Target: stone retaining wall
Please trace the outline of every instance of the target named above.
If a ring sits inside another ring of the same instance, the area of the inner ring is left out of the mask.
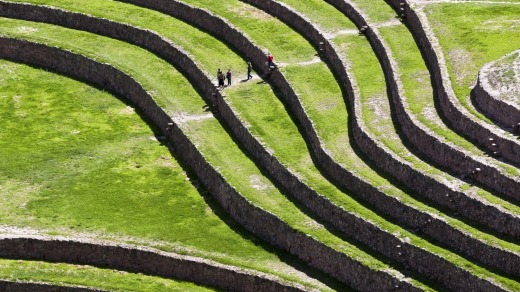
[[[490,67],[497,61],[486,64],[479,72],[479,75],[477,83],[472,91],[472,98],[479,108],[487,117],[506,128],[511,129],[516,125],[520,123],[520,108],[515,106],[496,97],[491,94],[491,87],[489,83],[484,81],[487,79],[486,75],[489,74]]]
[[[88,288],[74,287],[64,286],[60,286],[52,284],[41,283],[21,282],[17,282],[2,280],[0,280],[0,291],[9,292],[32,292],[36,291],[41,292],[85,292],[100,291],[102,290]]]
[[[474,278],[472,279],[476,281],[470,284],[473,275],[449,262],[438,256],[409,244],[403,243],[399,244],[391,243],[391,239],[379,233],[379,236],[371,241],[368,245],[382,253],[386,256],[409,267],[413,270],[452,289],[461,289],[468,286],[479,287],[485,289],[497,289],[497,287],[485,280]],[[341,60],[337,55],[334,48],[328,41],[312,24],[288,7],[275,1],[267,0],[243,0],[243,2],[249,3],[261,9],[287,23],[294,29],[299,32],[313,44],[315,48],[319,48],[319,44],[323,42],[325,49],[325,57],[332,68],[336,76],[340,76],[340,84],[347,93],[350,88],[343,87],[344,83],[350,85],[350,81],[345,71],[344,66]],[[395,247],[399,246],[399,248],[393,250],[388,248],[390,246]],[[370,241],[367,237],[364,242]],[[406,256],[414,254],[411,257]]]
[[[160,129],[164,129],[171,146],[187,166],[193,170],[199,180],[230,216],[250,231],[273,245],[284,249],[301,259],[308,264],[357,289],[366,290],[388,290],[398,288],[407,291],[414,291],[418,289],[407,282],[399,280],[384,271],[374,271],[348,256],[329,247],[315,239],[292,228],[273,214],[253,205],[228,184],[220,174],[208,163],[197,149],[144,89],[132,79],[111,66],[98,63],[85,57],[62,50],[24,41],[7,38],[0,38],[0,57],[6,58],[38,66],[90,82],[112,92],[125,96],[132,103],[142,111],[143,115]]]
[[[229,115],[233,115],[231,110],[225,106],[228,106],[224,104],[222,104],[219,100],[218,104],[221,106],[219,107],[222,111],[223,108],[227,109],[224,112],[224,116]],[[243,127],[237,119],[238,123],[239,130],[234,132],[241,133],[239,132],[243,131],[247,137],[247,134],[248,136],[247,129],[242,130],[239,128],[243,128]],[[210,84],[206,86],[203,86],[203,88],[211,88],[212,86],[210,81],[205,82]],[[141,45],[146,47],[150,47],[150,44],[146,43],[141,44]],[[185,68],[181,68],[185,71],[191,71]],[[324,208],[320,208],[323,210],[329,210],[331,209]],[[234,127],[233,125],[232,128],[237,128],[237,127],[236,123]],[[161,52],[163,56],[164,55],[169,55],[163,53],[165,52]],[[248,144],[252,144],[254,148],[254,143],[245,143]],[[152,45],[152,47],[159,47],[161,47],[156,45],[154,46]],[[198,82],[197,87],[201,83],[203,82]],[[142,35],[137,38],[142,39]],[[280,175],[275,175],[275,177],[280,177]],[[264,57],[262,53],[262,61]],[[199,80],[203,78],[195,78]],[[230,113],[231,114],[226,114],[226,112]],[[251,149],[251,146],[247,147]],[[283,181],[283,177],[282,179],[278,179]],[[149,36],[148,39],[150,39],[151,38]],[[422,222],[427,222],[426,220]],[[350,219],[354,219],[356,218],[352,218]],[[446,233],[442,234],[445,235]],[[106,34],[106,32],[103,33]],[[122,37],[125,38],[127,37]],[[341,220],[344,221],[346,220]],[[502,258],[504,257],[499,257]]]
[[[345,81],[343,82],[349,86],[346,90],[351,105],[355,110],[355,120],[353,128],[354,136],[358,145],[379,167],[409,188],[444,207],[451,209],[469,218],[500,232],[518,238],[520,234],[519,218],[492,205],[485,204],[460,192],[454,190],[415,169],[411,166],[400,161],[382,148],[368,136],[367,132],[362,125],[362,121],[358,121],[359,117],[359,108],[350,84]],[[368,24],[363,17],[353,7],[341,0],[327,0],[351,19],[358,27],[367,26],[365,33],[382,66],[389,91],[394,103],[393,109],[397,112],[397,116],[407,137],[423,137],[425,133],[413,125],[419,123],[408,115],[402,102],[400,91],[391,62],[387,54],[388,50],[381,41],[379,36]],[[415,146],[420,149],[426,147],[430,140],[422,141],[418,138],[412,139]],[[452,158],[446,152],[436,153],[441,156],[446,155],[443,159],[448,161]]]
[[[462,214],[480,223],[506,234],[516,237],[520,236],[520,218],[513,215],[492,205],[487,205],[460,192],[455,192],[444,185],[404,164],[395,161],[396,159],[378,147],[376,143],[366,135],[365,131],[360,127],[360,123],[355,120],[348,124],[352,129],[359,148],[372,151],[370,156],[376,159],[379,164],[395,177],[402,181],[405,185],[426,196],[431,200]],[[319,163],[338,184],[359,194],[360,191],[367,192],[367,185],[362,189],[352,187],[357,183],[366,184],[356,177],[349,173],[335,162],[322,148],[318,136],[294,92],[276,76],[278,80],[271,80],[277,87],[281,87],[287,102],[300,123],[303,129],[311,149],[315,152],[315,156]],[[320,41],[326,45],[325,56],[329,65],[340,80],[340,86],[346,94],[351,96],[347,102],[351,108],[355,108],[352,102],[353,98],[350,82],[340,59],[336,54],[333,48],[326,39],[317,32],[308,24],[297,24],[289,14],[282,12],[277,16],[297,29],[317,47]],[[243,1],[261,6],[265,2],[255,1]],[[414,123],[410,121],[411,132],[415,130]],[[420,134],[415,131],[410,135]],[[422,141],[419,145],[427,144]],[[446,157],[447,161],[451,157]]]
[[[441,114],[450,122],[449,126],[454,128],[460,134],[474,141],[480,146],[486,148],[490,154],[498,150],[502,157],[520,166],[520,145],[502,135],[495,134],[503,131],[499,129],[487,129],[461,112],[454,103],[448,92],[447,86],[450,86],[450,80],[444,80],[435,50],[429,40],[418,15],[408,4],[405,0],[384,0],[395,10],[404,7],[406,17],[404,22],[412,34],[418,47],[429,70],[434,88],[434,96],[438,101],[441,109]],[[430,159],[456,175],[467,175],[477,168],[482,170],[471,177],[474,181],[487,188],[493,190],[510,198],[516,202],[520,202],[520,183],[518,178],[510,178],[495,168],[479,161],[441,142],[435,138],[429,136],[426,132],[418,136],[407,135],[409,140]],[[492,148],[489,138],[493,138],[498,147]],[[403,122],[403,129],[409,128]],[[399,5],[405,3],[403,7]]]
[[[294,287],[280,283],[265,276],[255,275],[250,272],[235,267],[218,264],[205,260],[150,250],[121,246],[117,246],[99,243],[82,242],[70,240],[31,238],[13,238],[0,238],[0,257],[29,260],[36,260],[52,262],[64,262],[74,264],[90,265],[107,268],[151,275],[169,277],[228,290],[241,291],[274,291],[278,289],[282,291],[302,291]]]
[[[488,264],[511,273],[518,273],[518,256],[511,253],[485,244],[455,229],[444,222],[407,206],[398,201],[383,194],[368,184],[347,173],[348,178],[344,169],[334,172],[342,174],[337,178],[350,187],[354,184],[354,189],[367,197],[372,196],[371,199],[393,216],[399,218],[414,229],[418,228],[425,233],[443,242],[443,244]],[[221,106],[220,113],[228,125],[252,156],[264,166],[274,180],[311,210],[347,234],[355,234],[359,239],[359,230],[373,230],[373,227],[355,227],[359,225],[366,225],[361,219],[347,213],[342,209],[332,204],[325,198],[317,194],[299,181],[262,148],[256,140],[247,136],[250,135],[233,113],[217,93],[218,102]],[[220,38],[227,38],[234,47],[244,54],[248,54],[260,66],[265,61],[265,57],[259,48],[251,44],[246,37],[223,20],[210,20],[216,17],[204,11],[174,2],[129,0],[124,2],[129,2],[168,13],[190,22],[194,22],[198,19],[206,19],[196,24]],[[312,140],[318,143],[317,148],[322,152],[317,135],[313,135],[312,122],[307,122],[306,132],[317,138]],[[338,169],[338,165],[334,163],[330,157],[323,153],[325,163],[329,169]],[[293,92],[288,83],[279,82],[278,86],[283,86],[285,92]],[[503,221],[495,219],[493,221],[501,226],[511,226]],[[306,117],[303,107],[296,105],[295,108]],[[372,146],[369,142],[362,146]],[[294,98],[287,101],[293,104]],[[356,226],[351,222],[359,222]],[[199,80],[201,78],[189,78]],[[365,232],[366,236],[371,232]],[[164,56],[163,52],[158,54]]]
[[[351,87],[346,88],[348,101],[355,110],[354,120],[352,128],[356,142],[361,150],[376,163],[376,165],[411,189],[433,201],[451,209],[455,206],[457,211],[463,215],[478,222],[483,222],[494,229],[518,238],[520,234],[518,223],[519,218],[510,214],[505,214],[491,206],[484,205],[460,192],[455,191],[396,158],[387,150],[380,146],[368,135],[368,131],[364,129],[363,123],[359,118],[359,102],[355,96],[355,92]],[[417,228],[422,232],[431,237],[442,245],[472,258],[516,276],[520,276],[520,255],[510,253],[485,244],[450,226],[443,221],[427,218],[423,226]],[[349,18],[359,28],[366,26],[365,34],[381,64],[384,72],[388,90],[394,100],[400,100],[400,91],[390,59],[387,53],[389,51],[383,43],[377,31],[372,29],[358,10],[343,0],[326,0]],[[350,86],[350,82],[347,81],[348,76],[342,76],[343,84]],[[335,69],[342,71],[338,64]],[[339,75],[346,75],[340,71]]]
[[[388,249],[394,255],[402,252],[394,247],[403,244],[400,240],[376,226],[356,216],[333,204],[327,199],[308,187],[287,170],[277,159],[269,154],[257,140],[256,141],[235,115],[218,91],[214,91],[214,86],[198,67],[184,54],[177,50],[170,44],[151,32],[142,31],[132,27],[123,28],[121,24],[58,10],[28,5],[18,5],[16,11],[25,18],[35,19],[94,32],[128,41],[142,46],[164,58],[185,73],[188,78],[196,88],[200,89],[206,101],[217,105],[219,115],[248,152],[267,170],[269,174],[283,189],[301,202],[309,209],[346,234],[364,243],[369,245],[373,242],[378,242],[380,248]],[[229,36],[235,34],[245,38],[238,30],[227,31],[223,27],[222,31]],[[212,22],[214,30],[220,28],[213,25],[217,22]],[[292,90],[287,83],[286,90]],[[263,62],[265,56],[261,54]],[[190,12],[186,11],[185,15]],[[118,32],[117,36],[114,31]]]

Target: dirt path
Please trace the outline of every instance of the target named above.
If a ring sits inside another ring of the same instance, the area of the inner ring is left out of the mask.
[[[357,35],[361,32],[360,31],[356,29],[346,29],[338,31],[337,31],[333,33],[324,33],[325,38],[329,40],[331,40],[339,36],[346,35]],[[396,18],[389,21],[378,23],[373,24],[374,27],[386,27],[399,25],[401,24],[400,20]]]
[[[401,25],[403,23],[398,19],[396,18],[385,22],[377,23],[376,22],[373,26],[377,28],[385,27],[396,26]]]
[[[191,121],[201,121],[210,119],[214,118],[213,114],[212,113],[208,113],[199,115],[190,115],[183,112],[179,112],[172,116],[172,118],[174,122],[180,124],[185,123]]]
[[[346,29],[338,31],[337,31],[333,33],[324,33],[325,38],[326,38],[329,40],[334,38],[338,36],[345,35],[354,35],[359,34],[359,30],[355,29]]]
[[[321,62],[323,62],[322,61],[319,56],[315,56],[312,60],[301,62],[291,63],[279,62],[281,63],[276,63],[279,67],[283,67],[291,65],[295,65],[304,66],[315,64]],[[355,32],[358,33],[358,31]]]

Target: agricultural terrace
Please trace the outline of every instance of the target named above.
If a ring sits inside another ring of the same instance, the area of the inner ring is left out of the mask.
[[[0,0],[0,290],[204,291],[209,290],[275,291],[520,291],[520,56],[520,1],[382,0],[95,0],[87,1],[57,0]],[[217,69],[232,76],[219,87]],[[268,63],[268,53],[275,57],[272,64]]]

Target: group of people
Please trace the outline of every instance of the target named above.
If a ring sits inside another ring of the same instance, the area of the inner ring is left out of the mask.
[[[225,86],[224,83],[225,79],[227,79],[227,86],[230,86],[231,84],[231,80],[232,76],[231,69],[228,69],[227,73],[224,76],[224,74],[219,67],[217,74],[218,86],[219,88],[223,88]]]
[[[226,74],[223,73],[219,67],[217,74],[218,86],[221,89],[225,87],[224,83],[227,78],[227,86],[231,86],[232,82],[232,73],[230,67],[227,71]],[[267,55],[267,61],[266,65],[267,65],[269,71],[273,68],[277,68],[273,61],[274,57],[269,53]],[[251,74],[252,70],[252,65],[250,61],[248,61],[247,64],[247,80],[253,79]]]

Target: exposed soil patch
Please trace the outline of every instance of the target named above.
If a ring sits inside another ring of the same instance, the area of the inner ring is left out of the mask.
[[[19,32],[23,33],[30,34],[34,33],[38,31],[38,29],[31,27],[24,26],[20,26],[18,29]]]
[[[14,104],[14,108],[16,109],[20,108],[21,104],[21,99],[23,98],[19,95],[16,95],[12,97],[13,103]]]
[[[391,138],[386,134],[393,132],[393,124],[391,121],[390,112],[390,106],[388,101],[383,94],[379,94],[370,98],[366,103],[369,109],[373,114],[373,119],[370,121],[364,121],[370,124],[377,129],[377,137],[383,137],[387,139]],[[377,139],[380,140],[380,138]]]
[[[176,166],[177,165],[173,162],[171,157],[166,156],[162,156],[159,158],[155,160],[154,164],[162,167],[175,168]]]
[[[290,65],[306,66],[322,62],[321,58],[317,56],[311,60],[302,62],[294,63],[286,63],[282,62],[276,63],[279,67],[284,67]]]
[[[334,38],[338,36],[345,35],[355,35],[359,34],[359,30],[351,29],[343,29],[345,30],[341,30],[331,33],[326,33],[324,34],[325,38],[329,39],[329,40]]]
[[[303,223],[307,227],[308,227],[313,230],[316,230],[324,228],[325,227],[321,224],[313,220],[309,220]]]
[[[323,100],[319,105],[318,104],[320,111],[327,111],[336,108],[337,104],[337,101],[334,99]]]
[[[33,198],[35,194],[39,192],[41,186],[30,184],[21,180],[8,179],[0,184],[0,212],[8,212],[12,207],[19,208],[25,208],[28,202]]]
[[[214,118],[213,114],[212,113],[208,113],[199,115],[190,115],[186,113],[182,112],[180,112],[175,114],[172,118],[175,122],[176,123],[185,123],[191,121],[201,121],[209,119]]]
[[[471,68],[467,68],[475,63],[471,59],[471,55],[466,51],[462,49],[453,49],[448,52],[448,54],[451,64],[453,64],[452,71],[454,75],[457,86],[462,86],[466,78],[470,77]]]
[[[374,26],[378,28],[383,27],[397,26],[402,24],[400,20],[396,18],[394,19],[380,23],[375,24]]]
[[[241,4],[238,7],[234,5],[227,5],[227,10],[234,12],[239,15],[245,17],[259,19],[273,19],[273,17],[265,12],[250,5]]]
[[[257,175],[251,175],[249,178],[250,185],[254,188],[258,190],[266,190],[273,187],[268,183],[269,182],[263,181],[262,177],[261,177]]]
[[[503,31],[508,25],[510,30],[517,30],[520,25],[520,20],[486,20],[478,27],[479,31],[481,29],[485,31],[496,31],[494,32]]]
[[[119,113],[119,114],[124,115],[130,115],[134,113],[135,113],[135,111],[132,107],[128,106],[126,107],[125,108],[120,110]]]

